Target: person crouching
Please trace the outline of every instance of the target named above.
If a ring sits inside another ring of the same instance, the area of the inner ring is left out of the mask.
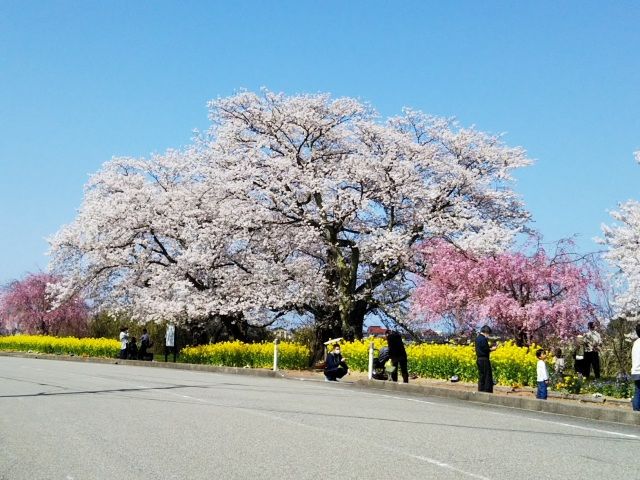
[[[324,373],[326,381],[336,381],[346,375],[348,371],[348,367],[345,360],[342,356],[339,344],[334,344],[331,352],[327,356]]]

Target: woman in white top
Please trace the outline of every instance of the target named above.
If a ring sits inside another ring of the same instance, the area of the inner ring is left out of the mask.
[[[126,359],[127,357],[127,345],[129,341],[128,328],[129,327],[123,326],[120,330],[119,339],[121,343],[120,358],[122,359]]]

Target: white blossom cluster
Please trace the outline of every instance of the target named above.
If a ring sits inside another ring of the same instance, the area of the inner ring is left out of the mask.
[[[604,255],[607,260],[615,269],[612,278],[617,293],[614,301],[614,305],[620,314],[637,314],[640,310],[640,203],[636,200],[630,200],[619,205],[619,209],[610,213],[615,222],[611,225],[601,225],[605,237],[599,240],[608,246],[608,250]],[[640,150],[634,154],[636,159],[640,164]]]
[[[52,269],[67,279],[57,288],[61,299],[81,288],[102,305],[132,307],[141,318],[158,320],[241,313],[255,323],[267,322],[269,312],[338,312],[343,316],[368,314],[407,299],[406,273],[414,270],[414,246],[424,238],[443,237],[477,250],[490,251],[507,246],[529,217],[511,186],[513,170],[530,164],[523,149],[506,147],[500,138],[411,110],[383,122],[369,106],[350,98],[333,99],[327,94],[287,96],[266,91],[259,93],[245,92],[210,102],[211,129],[189,148],[143,159],[114,158],[89,180],[77,218],[51,238]]]

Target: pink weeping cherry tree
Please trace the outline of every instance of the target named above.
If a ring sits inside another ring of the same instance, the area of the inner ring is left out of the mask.
[[[533,253],[528,255],[522,252],[507,252],[490,255],[482,255],[462,250],[451,244],[443,241],[431,241],[423,244],[419,249],[426,266],[425,276],[419,281],[413,297],[413,307],[417,320],[430,324],[447,321],[457,330],[468,330],[486,322],[515,339],[518,346],[527,345],[534,341],[540,341],[549,336],[567,338],[577,333],[587,321],[594,318],[595,309],[589,295],[603,289],[598,270],[593,263],[569,253],[566,248],[567,243],[560,243],[552,257],[541,247],[537,247]]]
[[[13,332],[50,335],[74,335],[79,336],[86,335],[89,310],[81,297],[74,296],[57,305],[53,302],[54,298],[48,291],[48,286],[60,282],[58,277],[45,273],[28,274],[24,279],[11,282],[0,294],[0,323],[4,331]]]

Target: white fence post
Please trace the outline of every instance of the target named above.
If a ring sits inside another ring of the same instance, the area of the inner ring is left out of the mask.
[[[368,379],[372,381],[373,375],[373,369],[374,349],[374,342],[370,342],[369,351],[368,373]]]
[[[278,352],[280,340],[277,337],[274,341],[274,348],[273,367],[273,371],[277,371],[278,369]]]

